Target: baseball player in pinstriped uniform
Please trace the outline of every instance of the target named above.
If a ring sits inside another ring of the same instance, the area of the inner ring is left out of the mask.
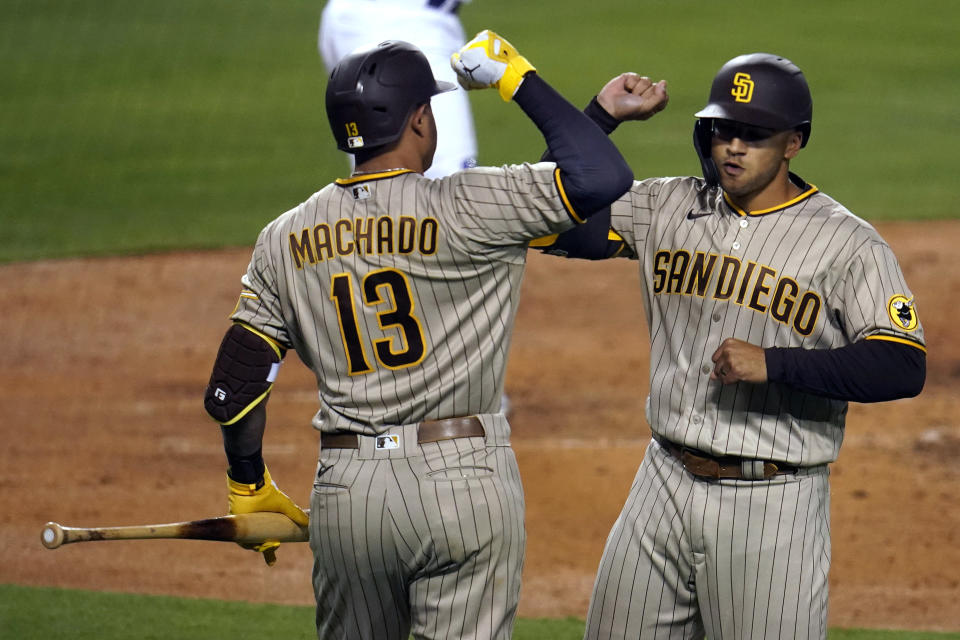
[[[471,0],[327,0],[323,9],[318,38],[318,48],[327,70],[332,70],[341,59],[356,49],[384,40],[400,40],[409,42],[421,50],[427,58],[436,79],[455,81],[456,75],[449,63],[450,55],[461,47],[466,40],[459,16],[460,6]],[[431,106],[438,130],[438,140],[433,162],[423,175],[432,178],[439,178],[475,165],[478,151],[472,112],[466,92],[457,90]],[[505,390],[501,400],[501,410],[509,415],[510,400]]]
[[[811,137],[812,99],[803,73],[791,61],[769,54],[749,54],[729,60],[715,76],[706,108],[698,112],[693,139],[705,176],[641,180],[609,209],[609,235],[605,211],[590,219],[592,226],[562,235],[547,251],[592,259],[624,254],[639,260],[642,293],[650,336],[650,388],[645,412],[653,436],[622,511],[607,540],[591,599],[586,638],[825,638],[830,557],[828,464],[837,459],[849,402],[885,401],[919,394],[925,379],[925,345],[913,298],[893,252],[871,226],[789,170],[789,163]],[[630,115],[638,92],[651,88],[649,79],[626,73],[610,82],[586,111],[608,132]]]
[[[506,418],[498,412],[511,333],[529,239],[567,230],[622,195],[633,181],[629,167],[606,136],[535,73],[533,66],[498,35],[485,30],[453,56],[452,64],[465,88],[496,87],[505,101],[516,101],[543,133],[556,162],[470,169],[436,181],[423,177],[437,143],[430,98],[454,87],[434,79],[425,56],[409,43],[392,41],[349,55],[334,68],[327,86],[327,115],[339,148],[356,155],[355,174],[330,184],[268,225],[258,238],[231,326],[221,345],[206,394],[205,408],[221,425],[228,462],[229,512],[280,511],[303,523],[307,515],[274,485],[261,454],[267,397],[283,354],[291,348],[317,376],[320,408],[312,424],[320,431],[320,452],[309,517],[318,638],[390,639],[509,638],[517,605],[525,543],[523,494]],[[254,547],[273,562],[276,543]]]
[[[455,74],[449,64],[450,55],[461,47],[466,39],[458,13],[460,5],[469,0],[327,0],[323,8],[318,37],[318,48],[327,70],[332,70],[341,59],[356,49],[387,40],[401,40],[416,45],[429,60],[435,79],[455,81]],[[435,179],[476,165],[477,144],[470,104],[465,91],[456,91],[436,102],[433,109],[438,131],[438,143],[433,163],[424,175]]]

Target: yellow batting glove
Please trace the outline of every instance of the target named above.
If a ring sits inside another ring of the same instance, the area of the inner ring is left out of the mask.
[[[265,467],[262,484],[249,484],[237,482],[227,475],[228,492],[228,514],[240,514],[260,512],[271,512],[282,513],[299,525],[306,526],[309,521],[308,515],[284,493],[280,490],[270,476],[269,472]],[[263,554],[265,562],[270,566],[276,563],[276,550],[281,543],[270,541],[256,544],[240,544],[244,547]]]
[[[451,66],[458,76],[458,81],[463,88],[468,90],[492,87],[496,87],[504,101],[511,101],[526,74],[537,69],[506,40],[491,30],[484,30],[451,56]]]

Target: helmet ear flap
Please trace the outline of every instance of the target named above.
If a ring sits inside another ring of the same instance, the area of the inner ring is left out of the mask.
[[[706,118],[700,118],[695,123],[693,133],[693,144],[701,164],[703,176],[709,186],[717,186],[719,183],[719,175],[711,154],[712,140],[712,119]]]

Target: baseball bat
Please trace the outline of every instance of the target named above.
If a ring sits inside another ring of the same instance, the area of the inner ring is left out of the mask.
[[[286,516],[279,513],[259,512],[246,514],[229,515],[197,520],[162,524],[88,528],[63,526],[55,522],[47,522],[41,533],[42,544],[49,549],[55,549],[65,544],[103,540],[166,539],[193,539],[258,544],[266,541],[279,542],[306,542],[309,538],[308,528],[300,526]]]

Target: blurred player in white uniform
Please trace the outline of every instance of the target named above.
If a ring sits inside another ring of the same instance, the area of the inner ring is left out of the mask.
[[[450,56],[464,44],[466,39],[457,11],[460,5],[470,0],[329,0],[323,8],[317,45],[328,72],[346,55],[357,49],[388,40],[403,40],[415,45],[426,55],[436,79],[456,83],[456,77],[450,66]],[[466,91],[458,90],[432,106],[438,129],[438,145],[432,166],[425,175],[431,178],[443,177],[456,171],[476,165],[477,147],[473,120]]]

